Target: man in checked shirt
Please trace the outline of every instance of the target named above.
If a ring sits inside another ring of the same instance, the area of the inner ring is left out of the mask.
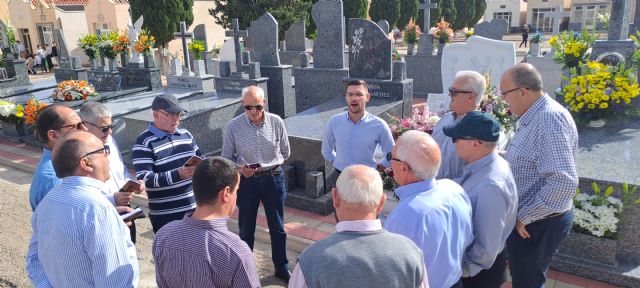
[[[241,177],[237,198],[237,205],[239,209],[239,236],[253,250],[257,211],[261,201],[263,204],[269,228],[273,261],[275,269],[275,276],[288,282],[290,275],[286,253],[286,234],[284,230],[284,205],[286,197],[286,189],[281,165],[290,155],[289,141],[283,120],[279,116],[264,111],[265,105],[265,98],[263,89],[255,86],[250,86],[242,89],[242,103],[245,113],[231,120],[224,135],[223,148],[221,156],[231,160],[238,164]]]
[[[516,227],[507,240],[507,247],[513,284],[514,287],[542,287],[546,279],[546,273],[552,257],[571,228],[573,217],[572,212],[572,199],[578,184],[578,176],[576,170],[576,160],[578,141],[577,129],[570,113],[558,103],[549,97],[543,90],[541,77],[538,71],[530,64],[520,63],[509,69],[503,74],[500,84],[501,95],[510,106],[513,113],[520,117],[515,135],[507,149],[506,158],[511,167],[517,188],[519,201]]]

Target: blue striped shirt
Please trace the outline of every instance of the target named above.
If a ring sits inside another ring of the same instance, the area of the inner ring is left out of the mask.
[[[325,159],[333,162],[333,166],[339,170],[343,170],[352,165],[359,164],[371,167],[376,169],[377,164],[374,157],[377,147],[380,146],[384,156],[394,148],[394,141],[390,129],[384,120],[367,112],[364,115],[356,124],[349,117],[347,110],[330,118],[325,127],[325,132],[322,144],[322,154]],[[383,157],[380,164],[386,167],[390,166],[389,162]]]
[[[40,161],[34,173],[29,192],[29,199],[32,210],[34,212],[39,203],[52,188],[62,183],[62,179],[57,177],[52,164],[51,153],[50,149],[44,148]]]
[[[441,165],[438,173],[435,179],[453,179],[461,176],[464,168],[464,162],[457,154],[456,148],[451,137],[446,136],[443,131],[444,126],[454,125],[459,119],[456,119],[455,112],[449,112],[442,117],[435,126],[431,136],[439,146],[441,153]]]
[[[179,128],[173,133],[164,132],[158,129],[150,123],[147,129],[138,136],[132,150],[132,160],[138,180],[144,180],[149,200],[150,215],[164,215],[182,213],[195,209],[195,201],[192,189],[192,179],[181,180],[178,173],[178,168],[182,167],[192,155],[202,155],[191,133],[184,129]]]
[[[32,218],[32,237],[27,257],[27,271],[30,279],[35,287],[136,287],[139,274],[135,245],[130,240],[129,230],[121,219],[113,205],[101,194],[106,188],[104,182],[88,177],[71,176],[63,179],[63,183],[52,189],[37,207]]]
[[[576,167],[576,160],[578,145],[578,136],[576,127],[572,117],[568,111],[546,94],[539,99],[520,117],[515,135],[507,147],[506,158],[510,165],[517,186],[519,202],[518,209],[518,220],[526,225],[546,217],[552,214],[569,211],[572,207],[572,200],[578,185],[578,177]]]

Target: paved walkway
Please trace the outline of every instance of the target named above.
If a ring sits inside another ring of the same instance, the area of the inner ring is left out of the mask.
[[[324,238],[335,231],[335,219],[333,214],[326,216],[319,215],[308,212],[286,207],[285,210],[285,228],[288,234],[288,249],[299,252],[309,245],[316,241]],[[0,139],[0,163],[28,172],[32,174],[39,161],[41,151],[21,144]],[[579,287],[594,288],[612,288],[616,286],[558,271],[550,270],[548,274],[548,281],[544,286],[548,288],[575,288]],[[256,236],[260,240],[268,244],[269,238],[266,218],[262,206],[259,211],[257,222],[258,226]],[[502,287],[507,288],[511,288],[511,283],[507,282]],[[237,225],[230,224],[229,227],[237,231]],[[145,199],[140,198],[135,202],[142,203],[146,202]],[[233,218],[237,220],[237,210]]]

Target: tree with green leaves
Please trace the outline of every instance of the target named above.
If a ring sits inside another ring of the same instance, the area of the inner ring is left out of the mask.
[[[144,18],[143,28],[148,29],[152,35],[156,38],[156,47],[160,46],[165,47],[167,43],[174,39],[173,33],[179,31],[180,27],[180,21],[185,21],[188,27],[193,23],[194,17],[192,12],[193,0],[168,1],[148,0],[129,0],[132,13],[132,18],[134,22],[142,15]]]
[[[456,9],[455,2],[451,0],[443,0],[442,3],[442,11],[441,18],[445,18],[443,19],[451,24],[455,23],[457,13]]]
[[[398,22],[398,27],[402,30],[409,23],[410,19],[414,19],[416,22],[418,17],[419,0],[400,0],[400,16]]]
[[[442,14],[442,4],[443,0],[432,0],[428,3],[437,3],[438,8],[430,10],[430,24],[425,26],[423,22],[424,22],[424,10],[419,10],[417,21],[418,26],[420,26],[423,31],[428,31],[431,27],[435,27],[438,22],[440,21]],[[426,3],[430,0],[419,0],[420,4]],[[448,1],[450,0],[446,0],[444,1]]]
[[[487,7],[486,1],[484,0],[475,0],[475,14],[473,18],[467,23],[467,27],[474,27],[480,20],[483,17]]]
[[[456,14],[455,20],[451,22],[453,30],[459,30],[464,28],[467,26],[471,19],[473,19],[475,15],[475,0],[455,0],[454,2]]]
[[[385,20],[389,23],[389,27],[395,27],[396,24],[399,18],[400,9],[400,5],[399,1],[395,0],[371,0],[371,6],[369,10],[369,15],[372,21],[377,23],[381,20]]]
[[[368,0],[347,0],[343,2],[343,9],[345,18],[349,19],[350,18],[366,18],[368,9]]]

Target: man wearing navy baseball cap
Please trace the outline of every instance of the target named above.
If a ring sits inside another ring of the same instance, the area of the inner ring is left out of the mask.
[[[464,288],[473,287],[500,287],[502,283],[506,281],[506,255],[503,251],[507,239],[515,225],[518,199],[515,182],[507,161],[497,154],[496,146],[500,133],[500,123],[490,114],[478,111],[474,111],[466,114],[458,123],[443,128],[444,135],[451,137],[456,147],[457,154],[465,163],[462,176],[454,180],[463,187],[471,201],[473,212],[473,220],[474,241],[467,249],[463,258],[462,266],[463,270],[462,282]],[[501,238],[496,242],[496,236]]]

